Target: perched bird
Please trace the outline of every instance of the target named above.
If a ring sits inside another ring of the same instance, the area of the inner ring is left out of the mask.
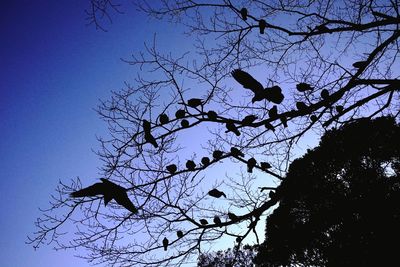
[[[336,108],[337,113],[342,113],[344,109],[345,108],[341,105],[337,105]]]
[[[213,189],[209,191],[208,194],[209,195],[216,198],[221,198],[219,197],[224,196],[226,199],[226,196],[224,192],[220,191],[217,189]]]
[[[182,238],[183,236],[183,232],[180,230],[177,231],[177,236],[178,238]]]
[[[296,102],[296,108],[300,111],[298,112],[305,113],[307,112],[309,107],[303,102]]]
[[[156,149],[158,146],[158,145],[155,138],[154,137],[151,133],[151,125],[149,121],[145,120],[143,120],[143,122],[144,138],[146,142],[152,144]]]
[[[237,128],[233,121],[228,121],[226,124],[227,131],[225,131],[226,133],[231,132],[235,133],[236,136],[240,136],[241,133],[240,132]]]
[[[187,105],[190,107],[195,108],[202,105],[203,104],[202,99],[196,98],[192,98],[187,101]]]
[[[259,22],[259,28],[260,34],[264,34],[265,29],[267,25],[266,26],[266,21],[262,19],[260,19]]]
[[[232,155],[235,157],[244,157],[244,155],[238,148],[232,147],[230,150]]]
[[[296,89],[300,92],[310,91],[314,89],[315,88],[311,87],[311,85],[307,83],[300,83],[296,85]]]
[[[181,124],[182,128],[188,128],[190,125],[188,120],[184,119],[181,121]]]
[[[162,113],[164,114],[160,114],[159,119],[161,125],[165,124],[169,122],[169,118],[166,114]]]
[[[245,115],[245,119],[244,117],[241,122],[242,122],[242,124],[247,126],[253,123],[258,117],[254,115],[247,115],[246,117]]]
[[[282,90],[279,86],[275,85],[275,86],[265,88],[263,92],[263,95],[265,99],[276,104],[280,104],[284,99],[284,95],[282,94]],[[254,102],[254,97],[253,100]]]
[[[230,212],[227,214],[229,219],[233,221],[235,221],[239,220],[238,216],[233,213]]]
[[[253,168],[256,166],[257,162],[253,157],[251,158],[247,161],[247,170],[250,174],[251,173],[253,172]]]
[[[367,64],[367,62],[365,61],[358,61],[354,63],[353,62],[353,67],[358,68],[358,69],[361,68],[365,67]]]
[[[270,130],[275,131],[275,130],[274,126],[270,123],[269,122],[265,122],[264,126],[265,126],[266,129]]]
[[[164,251],[168,251],[167,250],[169,244],[169,241],[165,236],[162,242],[163,242]]]
[[[313,122],[315,122],[319,119],[318,118],[317,116],[313,114],[313,115],[310,116],[310,120]]]
[[[223,153],[223,152],[219,150],[216,150],[212,153],[214,154],[212,154],[214,159],[220,159],[222,157]]]
[[[180,109],[176,111],[175,116],[177,119],[180,119],[185,117],[185,110],[181,109]]]
[[[195,169],[196,165],[194,162],[195,161],[189,160],[186,162],[186,168],[191,171],[193,171]]]
[[[102,183],[96,183],[91,186],[82,189],[74,192],[69,195],[74,198],[79,197],[93,196],[100,195],[104,195],[104,202],[105,206],[113,199],[120,205],[128,210],[133,213],[137,213],[138,211],[128,197],[127,193],[125,188],[118,185],[106,179],[101,178]]]
[[[329,97],[329,91],[327,89],[323,89],[321,92],[321,97],[323,100],[327,100]]]
[[[240,12],[242,19],[246,21],[247,19],[248,14],[248,10],[246,8],[242,8],[240,11]]]
[[[207,157],[202,157],[201,162],[203,165],[204,166],[208,166],[210,163],[210,159]]]
[[[199,220],[202,225],[207,225],[208,223],[209,222],[205,219],[201,219]]]
[[[218,225],[221,227],[223,226],[221,225],[222,223],[221,219],[217,216],[214,216],[213,222],[217,225]]]
[[[269,117],[272,119],[274,119],[278,117],[278,112],[277,107],[275,104],[268,112]]]
[[[166,169],[172,174],[174,174],[177,170],[177,166],[175,164],[171,164],[171,165],[166,166]]]
[[[215,111],[211,110],[207,112],[207,115],[209,119],[214,121],[217,120],[217,113]]]
[[[259,95],[261,98],[263,93],[264,88],[260,82],[259,82],[255,79],[248,73],[244,71],[239,69],[235,69],[231,74],[236,81],[241,84],[244,88],[249,89],[255,94],[255,96]]]
[[[264,171],[272,167],[268,162],[260,162],[260,166],[263,171]]]

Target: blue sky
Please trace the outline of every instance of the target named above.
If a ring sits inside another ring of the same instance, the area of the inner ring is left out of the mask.
[[[88,266],[85,261],[72,256],[74,252],[56,252],[45,246],[35,252],[31,246],[25,244],[26,236],[34,231],[33,222],[40,214],[38,208],[48,206],[49,196],[53,193],[58,181],[78,177],[98,177],[97,169],[101,164],[97,157],[91,150],[99,148],[95,136],[105,134],[105,125],[98,117],[94,109],[99,103],[99,99],[106,99],[110,97],[110,91],[122,89],[124,81],[130,81],[135,75],[134,69],[120,60],[142,49],[144,41],[151,41],[154,33],[158,32],[157,38],[162,41],[166,37],[173,41],[177,31],[161,31],[160,23],[148,23],[147,19],[134,11],[132,6],[127,6],[125,15],[116,17],[112,24],[107,25],[108,32],[98,31],[92,26],[86,26],[84,11],[89,1],[25,1],[20,0],[3,2],[0,20],[1,41],[0,46],[0,116],[1,120],[0,143],[0,190],[0,266]],[[180,49],[172,44],[165,47],[170,50]]]

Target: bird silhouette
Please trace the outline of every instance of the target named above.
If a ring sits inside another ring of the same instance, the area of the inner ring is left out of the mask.
[[[228,215],[228,217],[231,221],[235,221],[239,220],[238,216],[233,213],[230,212],[226,215]]]
[[[269,117],[272,119],[276,119],[278,116],[278,110],[276,105],[274,105],[268,112]]]
[[[268,162],[260,162],[260,167],[263,171],[267,170],[272,167]]]
[[[152,144],[156,149],[158,146],[158,145],[155,138],[154,137],[151,133],[151,125],[149,121],[145,120],[143,120],[143,122],[144,138],[146,142]]]
[[[309,108],[304,102],[296,102],[296,107],[299,111],[301,113],[307,113]]]
[[[240,132],[237,128],[233,121],[228,120],[230,121],[226,122],[226,126],[227,130],[225,131],[226,133],[231,132],[235,133],[236,136],[240,136],[241,133]]]
[[[250,174],[251,173],[253,172],[253,168],[256,166],[257,162],[253,157],[251,158],[247,161],[247,170]]]
[[[327,100],[329,97],[329,91],[327,89],[323,89],[321,92],[321,97],[323,100]]]
[[[230,149],[232,156],[237,157],[244,157],[244,155],[238,148],[234,147],[233,147]]]
[[[219,150],[217,150],[213,151],[213,155],[212,153],[214,159],[219,159],[223,156],[223,152]]]
[[[220,218],[218,216],[214,216],[213,222],[221,228],[222,227],[221,223],[222,225],[222,222]]]
[[[165,124],[169,122],[169,118],[166,114],[162,113],[164,114],[160,114],[159,119],[161,125]]]
[[[205,219],[201,219],[199,220],[202,225],[207,225],[208,223],[209,222]]]
[[[353,62],[353,67],[358,68],[358,69],[361,68],[365,67],[367,65],[367,61],[358,61],[354,63]]]
[[[175,116],[177,119],[180,119],[185,117],[185,110],[181,109],[180,109],[176,111]]]
[[[184,119],[181,121],[181,124],[182,128],[188,128],[190,125],[188,120]]]
[[[202,157],[201,162],[203,165],[204,166],[208,166],[210,163],[210,159],[207,157]]]
[[[260,34],[264,34],[266,26],[267,26],[266,21],[264,19],[260,19],[259,22],[259,28]]]
[[[186,168],[191,171],[193,171],[195,169],[196,165],[194,162],[195,161],[189,160],[186,162]]]
[[[275,85],[275,86],[265,88],[262,94],[264,99],[265,99],[276,104],[280,104],[284,99],[284,95],[282,94],[282,90],[279,86]],[[253,104],[254,102],[254,97],[253,99]]]
[[[248,10],[246,8],[242,8],[240,11],[240,12],[242,19],[246,21],[247,19],[248,14]]]
[[[177,166],[175,164],[171,164],[171,165],[166,166],[166,169],[172,174],[174,174],[177,170]]]
[[[162,241],[164,249],[164,251],[167,251],[169,243],[169,240],[165,237],[164,237],[163,241]]]
[[[133,213],[137,213],[138,211],[128,197],[127,193],[125,188],[118,185],[106,179],[101,178],[102,183],[96,183],[91,186],[82,189],[71,193],[70,196],[75,198],[80,197],[103,195],[104,197],[104,202],[105,206],[113,199],[120,205],[128,210]]]
[[[217,120],[217,113],[215,111],[211,110],[207,112],[207,115],[210,120],[215,121]]]
[[[296,85],[296,89],[300,92],[310,91],[314,89],[310,84],[306,83],[300,83]]]
[[[258,117],[254,115],[247,115],[246,117],[245,115],[245,119],[244,117],[241,122],[242,122],[243,125],[247,126],[253,123]]]
[[[262,84],[255,79],[248,73],[244,71],[239,69],[234,69],[231,74],[236,81],[241,84],[244,88],[249,89],[256,95],[262,96],[264,88]]]
[[[217,189],[213,189],[209,191],[208,194],[209,195],[216,198],[221,198],[219,197],[224,196],[226,199],[226,196],[224,192],[220,191]]]
[[[177,231],[177,236],[178,238],[182,238],[184,234],[182,234],[184,233],[180,230]]]
[[[187,105],[190,107],[195,108],[199,106],[202,106],[203,104],[202,99],[196,98],[192,98],[187,101]]]

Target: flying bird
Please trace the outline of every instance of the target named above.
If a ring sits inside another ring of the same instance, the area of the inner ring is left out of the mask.
[[[321,92],[321,97],[323,100],[327,100],[329,97],[329,91],[327,89],[323,89]]]
[[[104,195],[104,202],[105,206],[113,199],[120,205],[133,213],[137,213],[138,211],[128,197],[127,193],[125,188],[118,185],[106,179],[101,178],[102,183],[96,183],[91,186],[82,189],[71,193],[70,196],[75,198],[78,197],[94,196],[99,195]]]
[[[233,221],[235,221],[239,220],[238,216],[233,213],[230,212],[227,214],[229,219]]]
[[[144,138],[146,142],[152,144],[156,149],[158,146],[158,145],[155,138],[154,137],[151,133],[151,125],[149,121],[145,120],[143,120],[143,122]]]
[[[310,84],[306,83],[300,83],[296,85],[296,89],[300,92],[310,91],[314,89]]]
[[[265,29],[267,25],[265,20],[264,19],[260,19],[259,22],[259,28],[260,34],[264,34]]]
[[[238,148],[232,147],[230,151],[231,151],[231,154],[235,157],[244,157],[244,155]]]
[[[272,119],[274,119],[278,117],[278,112],[277,107],[275,104],[268,112],[269,117]]]
[[[195,169],[196,165],[194,162],[195,161],[189,160],[186,162],[186,168],[191,171],[193,171]]]
[[[253,172],[253,168],[256,166],[257,162],[253,157],[251,158],[247,161],[247,170],[250,174],[251,173]]]
[[[276,104],[280,104],[284,99],[284,95],[282,94],[282,90],[279,86],[275,85],[275,86],[265,88],[263,92],[263,95],[265,99]],[[253,100],[254,102],[254,97]]]
[[[217,120],[217,113],[215,111],[211,110],[207,112],[207,115],[209,119],[213,121]]]
[[[184,119],[181,121],[181,124],[182,128],[188,128],[190,125],[188,120]]]
[[[185,117],[185,110],[181,109],[180,109],[176,111],[175,116],[177,119],[180,119]]]
[[[272,167],[268,162],[260,162],[260,166],[263,171],[264,171]]]
[[[264,88],[260,82],[259,82],[255,79],[248,73],[244,71],[239,69],[234,69],[231,74],[236,81],[241,84],[244,88],[249,89],[255,94],[262,94]]]
[[[236,136],[240,136],[241,133],[240,132],[237,128],[233,121],[228,121],[226,124],[226,126],[227,130],[225,131],[226,133],[231,132],[235,133]]]
[[[207,225],[208,223],[209,222],[205,219],[201,219],[199,220],[202,225]]]
[[[160,114],[159,119],[161,125],[165,124],[169,122],[169,118],[166,114],[162,113],[164,114]]]
[[[248,14],[248,10],[246,8],[242,8],[240,11],[240,12],[242,19],[246,21],[247,19]]]
[[[217,216],[214,216],[213,222],[217,225],[218,225],[221,227],[223,226],[221,225],[222,223],[221,219]]]
[[[203,165],[204,166],[208,166],[210,163],[210,159],[207,157],[202,157],[201,162]]]
[[[177,231],[177,236],[178,238],[182,238],[183,236],[183,232],[180,230]]]
[[[223,152],[219,150],[217,150],[213,151],[213,155],[212,153],[214,159],[220,159],[222,157],[223,153]]]
[[[365,67],[367,64],[367,62],[365,61],[358,61],[354,63],[353,62],[353,67],[358,68],[358,69],[361,68]]]
[[[209,195],[216,198],[221,198],[219,197],[224,196],[226,199],[226,196],[224,192],[220,191],[217,189],[213,189],[209,191],[208,194]]]
[[[254,115],[247,115],[246,117],[245,115],[245,119],[244,117],[241,122],[242,122],[242,124],[247,126],[253,123],[258,117]]]
[[[177,170],[177,166],[175,164],[171,164],[171,165],[166,166],[166,168],[168,171],[169,172],[172,174],[174,174]]]
[[[162,242],[163,242],[164,251],[168,251],[167,250],[169,244],[169,241],[165,236]]]

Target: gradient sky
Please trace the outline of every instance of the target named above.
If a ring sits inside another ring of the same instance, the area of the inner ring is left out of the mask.
[[[74,252],[55,252],[47,245],[36,251],[29,245],[25,245],[26,236],[34,231],[33,221],[40,215],[38,208],[48,206],[49,197],[60,179],[66,181],[71,178],[98,177],[97,169],[101,164],[97,157],[91,150],[99,148],[96,136],[105,133],[105,126],[93,109],[99,104],[99,99],[108,99],[111,95],[110,91],[123,88],[123,81],[131,81],[135,74],[134,68],[119,60],[143,49],[143,42],[152,40],[154,32],[161,42],[168,37],[169,42],[162,45],[167,50],[174,52],[179,50],[174,39],[179,37],[176,27],[168,31],[160,23],[150,22],[140,14],[134,11],[132,5],[125,6],[125,15],[115,17],[113,24],[107,26],[108,32],[98,31],[92,26],[86,26],[84,11],[89,1],[76,0],[52,1],[15,0],[2,2],[2,14],[0,18],[0,61],[1,67],[0,76],[0,158],[0,189],[0,266],[42,266],[88,266],[85,261],[72,256]]]

